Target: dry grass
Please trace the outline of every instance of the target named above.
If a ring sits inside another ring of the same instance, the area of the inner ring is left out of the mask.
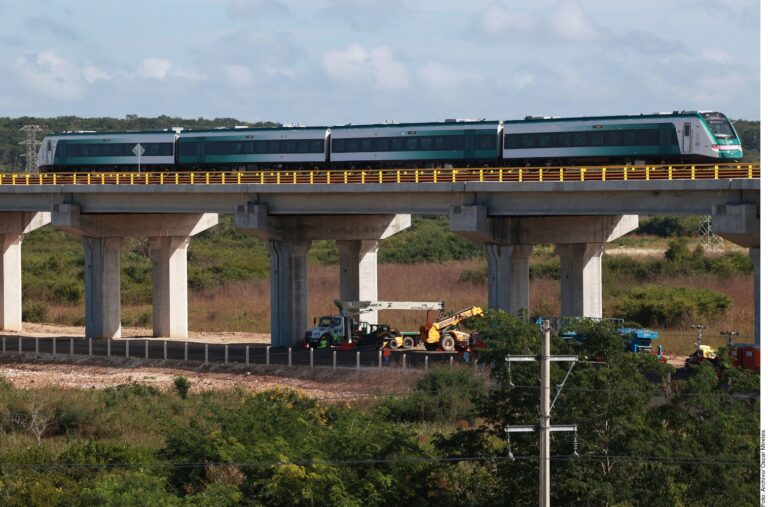
[[[485,262],[477,260],[432,264],[398,265],[388,264],[379,266],[379,296],[381,300],[444,301],[448,310],[455,310],[472,305],[485,305],[487,301],[487,289],[485,284],[460,281],[461,274],[466,270],[476,271],[483,268]],[[191,294],[189,303],[190,331],[228,331],[269,332],[270,311],[269,280],[257,280],[248,282],[233,283],[217,289]],[[740,341],[751,341],[754,335],[753,314],[753,280],[751,276],[740,276],[724,280],[713,276],[666,278],[655,282],[663,285],[708,288],[724,293],[732,300],[732,306],[722,319],[709,323],[704,342],[713,345],[724,343],[719,331],[735,330],[740,332]],[[336,313],[332,301],[339,294],[338,268],[334,266],[309,268],[309,318]],[[546,279],[535,279],[530,286],[532,314],[557,315],[559,311],[559,281]],[[689,353],[695,336],[690,329],[661,330],[664,349],[674,353]],[[382,321],[404,330],[416,330],[426,316],[421,312],[389,311],[380,313]],[[56,305],[49,308],[49,320],[59,323],[83,322],[83,310],[81,306]],[[123,318],[134,324],[151,325],[151,305],[123,306]],[[605,315],[612,315],[615,310],[610,300],[605,303]]]

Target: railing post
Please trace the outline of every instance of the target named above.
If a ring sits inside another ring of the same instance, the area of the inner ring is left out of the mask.
[[[484,182],[484,170],[481,168],[479,172],[479,180],[480,182]]]
[[[381,369],[383,365],[382,356],[382,352],[380,349],[378,352],[378,365],[379,369]]]
[[[714,172],[714,179],[719,179],[719,166],[717,165],[715,165]]]
[[[185,342],[184,345],[184,361],[187,362],[188,362],[188,342]]]
[[[72,338],[70,338],[70,355],[74,355],[74,339]]]
[[[292,366],[292,347],[289,347],[288,352],[288,366]]]
[[[39,338],[37,337],[35,337],[35,354],[39,354]]]
[[[359,370],[360,368],[360,351],[356,351],[356,369]]]
[[[149,359],[149,341],[147,340],[144,341],[145,349],[145,359]]]
[[[18,353],[21,354],[23,350],[22,338],[20,336],[18,339]]]
[[[648,181],[650,180],[650,176],[649,167],[646,166],[645,169],[645,180]]]
[[[207,365],[209,361],[209,345],[207,342],[204,347],[204,364],[206,364]]]
[[[337,352],[338,351],[334,350],[332,356],[332,361],[333,369],[335,370],[337,366]]]
[[[247,367],[250,363],[250,346],[248,345],[246,345],[245,354],[245,363]]]
[[[225,365],[229,363],[229,344],[225,344],[225,354],[224,363]]]
[[[626,166],[623,169],[623,178],[625,182],[628,178],[628,170]]]
[[[163,360],[166,361],[167,361],[168,357],[167,345],[167,341],[164,340],[163,343]]]
[[[402,359],[402,367],[404,370],[407,366],[406,354],[404,353],[403,352]]]
[[[691,180],[695,180],[696,178],[696,174],[695,172],[696,170],[694,165],[692,165],[691,168]]]
[[[111,357],[111,339],[108,339],[107,342],[107,357]]]
[[[313,368],[314,366],[314,347],[310,347],[310,368]]]
[[[522,168],[518,168],[518,182],[522,182],[523,180],[523,172]]]
[[[424,369],[427,370],[428,370],[429,366],[429,356],[425,356],[424,361]]]
[[[564,168],[562,167],[560,167],[559,174],[559,181],[562,182],[564,181]]]
[[[541,166],[539,169],[539,181],[542,182],[543,182],[543,169]]]
[[[449,358],[449,367],[451,367],[451,369],[454,365],[454,358],[452,354]]]
[[[125,340],[125,358],[128,359],[130,358],[130,340],[126,339]]]
[[[266,365],[269,365],[270,363],[270,350],[271,346],[268,345],[266,348]]]
[[[55,358],[57,352],[56,339],[56,337],[53,337],[52,340],[52,354]]]
[[[93,341],[90,337],[88,340],[88,355],[89,357],[92,356],[92,341]]]
[[[671,165],[669,166],[668,167],[668,180],[673,180],[673,169]]]
[[[751,179],[753,178],[753,168],[752,164],[749,164],[748,167],[748,178]]]
[[[2,338],[2,352],[5,353],[6,351],[6,338],[4,335]]]
[[[601,170],[602,176],[602,181],[606,181],[606,167],[602,167],[602,172]]]

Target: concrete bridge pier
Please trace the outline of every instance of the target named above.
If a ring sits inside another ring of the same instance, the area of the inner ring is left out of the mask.
[[[529,310],[529,257],[533,245],[554,243],[561,258],[561,316],[602,317],[602,282],[601,259],[605,243],[614,240],[638,227],[638,215],[600,216],[489,216],[487,207],[480,205],[454,206],[450,211],[451,230],[476,242],[485,244],[488,257],[488,304],[490,308],[501,309],[513,314]]]
[[[760,344],[760,224],[759,205],[748,203],[747,204],[717,205],[712,207],[712,228],[713,232],[738,245],[749,248],[749,254],[752,260],[754,269],[754,327],[755,343]]]
[[[238,207],[235,222],[238,227],[268,242],[271,268],[270,290],[271,306],[271,333],[273,346],[292,346],[302,342],[308,323],[307,253],[313,240],[335,240],[340,253],[340,298],[350,300],[378,300],[377,254],[379,241],[411,226],[410,215],[271,215],[264,204],[251,204]],[[368,312],[362,318],[368,323],[377,323],[378,315],[374,312]],[[334,295],[328,295],[329,303],[334,299]]]
[[[2,265],[0,269],[0,329],[11,331],[22,331],[22,286],[21,263],[21,245],[25,234],[45,225],[50,222],[50,212],[0,212],[0,244],[2,248]]]
[[[86,337],[111,339],[121,337],[120,264],[120,253],[123,237],[148,237],[150,241],[150,250],[153,266],[153,336],[160,337],[185,338],[188,334],[187,265],[187,249],[190,237],[218,224],[218,215],[214,213],[191,214],[183,213],[151,214],[92,214],[82,213],[78,205],[60,204],[54,206],[52,217],[55,226],[80,237],[85,253],[85,315]]]

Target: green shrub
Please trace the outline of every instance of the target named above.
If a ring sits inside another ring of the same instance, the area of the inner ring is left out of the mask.
[[[174,387],[179,395],[182,399],[186,399],[189,391],[191,387],[191,383],[187,377],[181,376],[177,376],[174,380]]]
[[[621,316],[646,326],[683,327],[693,322],[710,322],[723,315],[730,306],[731,302],[727,296],[708,289],[681,287],[666,287],[654,285],[648,285],[643,287],[628,290],[619,300],[618,309]]]
[[[700,220],[698,216],[678,216],[660,215],[646,218],[641,221],[636,232],[640,234],[647,234],[661,237],[686,236],[692,236],[696,235]]]
[[[52,288],[53,295],[56,303],[65,303],[76,304],[81,301],[83,293],[83,283],[73,281],[60,281]]]
[[[22,317],[23,321],[39,323],[48,321],[48,306],[44,303],[32,301],[23,306]]]
[[[469,269],[463,270],[459,276],[459,283],[469,284],[474,285],[481,285],[487,283],[487,269],[483,267],[478,269]]]

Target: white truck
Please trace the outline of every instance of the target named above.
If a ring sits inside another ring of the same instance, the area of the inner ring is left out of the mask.
[[[382,324],[371,324],[361,320],[363,314],[375,310],[401,310],[444,311],[444,302],[408,302],[386,301],[345,301],[335,300],[334,304],[339,308],[339,315],[327,315],[315,320],[315,325],[305,333],[305,345],[312,348],[324,346],[338,346],[369,337],[377,337],[389,330],[389,326]]]

